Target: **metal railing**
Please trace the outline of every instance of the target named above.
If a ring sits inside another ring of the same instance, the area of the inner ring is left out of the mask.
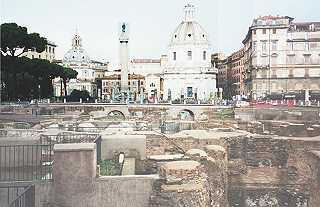
[[[31,186],[26,187],[23,192],[14,199],[8,206],[9,207],[35,207],[35,189],[34,185],[29,185]]]
[[[54,145],[64,143],[96,143],[97,163],[99,163],[101,159],[101,136],[98,134],[80,134],[64,133],[66,134],[54,135],[44,135],[40,137],[40,144],[30,145],[6,145],[0,146],[0,181],[22,181],[45,180],[52,180],[53,153]]]
[[[3,207],[34,207],[35,205],[35,189],[33,185],[23,185],[15,183],[16,184],[1,184],[0,182],[0,206]]]
[[[54,145],[54,144],[73,143],[96,143],[97,163],[99,163],[101,159],[101,135],[100,135],[96,133],[71,133],[65,132],[57,135],[41,135],[40,138],[40,143],[43,145],[48,145],[52,146],[52,150]]]
[[[46,145],[50,145],[66,143],[94,143],[96,140],[100,135],[96,133],[84,133],[62,132],[64,133],[60,133],[57,135],[41,135],[40,138],[40,143]]]
[[[48,180],[52,179],[52,173],[53,149],[53,145],[5,145],[0,147],[0,181],[21,181],[44,180]]]
[[[185,130],[189,130],[193,129],[193,121],[176,121],[174,122],[164,122],[160,127],[161,133],[167,134],[181,132],[179,131]]]

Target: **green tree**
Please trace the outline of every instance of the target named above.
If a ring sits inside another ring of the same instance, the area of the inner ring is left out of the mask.
[[[69,68],[63,68],[62,74],[59,76],[63,79],[64,89],[64,93],[66,97],[67,95],[67,80],[73,79],[76,78],[78,73],[74,70]]]
[[[37,33],[28,33],[27,28],[25,27],[19,26],[15,23],[4,23],[0,25],[1,35],[1,53],[4,54],[11,56],[19,56],[30,49],[31,50],[35,50],[40,53],[44,51],[46,47],[47,43],[47,42],[46,38],[42,37]]]
[[[76,102],[80,101],[80,98],[84,101],[91,98],[90,97],[90,96],[88,91],[86,90],[82,91],[74,89],[68,97],[69,99],[69,101]]]
[[[39,53],[45,50],[47,43],[46,38],[42,37],[37,33],[28,33],[27,28],[19,26],[15,23],[5,23],[0,25],[1,33],[1,46],[0,50],[1,54],[1,68],[2,82],[1,84],[2,94],[5,100],[13,101],[19,99],[26,100],[41,97],[51,97],[53,92],[52,81],[55,77],[59,77],[63,78],[66,90],[66,80],[77,77],[77,72],[71,69],[55,64],[49,62],[49,61],[41,59],[30,59],[26,57],[19,57],[25,52],[29,50],[34,50]]]

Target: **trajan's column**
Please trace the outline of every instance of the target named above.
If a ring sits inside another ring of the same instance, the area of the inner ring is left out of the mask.
[[[119,43],[120,41],[119,48],[120,63],[121,71],[121,92],[123,100],[125,100],[128,94],[129,89],[128,86],[129,63],[129,50],[128,46],[129,42],[129,31],[128,24],[126,23],[122,23],[120,28],[119,37]]]

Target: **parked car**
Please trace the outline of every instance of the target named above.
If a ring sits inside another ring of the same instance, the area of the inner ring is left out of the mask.
[[[246,101],[237,101],[235,105],[235,107],[240,107],[238,108],[242,107],[245,107],[250,106],[250,103]]]

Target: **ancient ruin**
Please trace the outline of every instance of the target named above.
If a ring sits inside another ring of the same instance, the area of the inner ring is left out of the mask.
[[[49,207],[86,206],[101,207],[234,207],[320,207],[320,118],[319,108],[233,108],[229,107],[197,106],[154,105],[149,107],[124,105],[106,106],[97,104],[87,105],[53,105],[45,105],[20,107],[16,106],[1,106],[0,159],[0,206],[4,207],[17,201],[17,196],[28,202],[26,206]]]

